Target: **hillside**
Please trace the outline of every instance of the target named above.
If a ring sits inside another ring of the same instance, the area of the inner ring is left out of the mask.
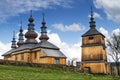
[[[104,75],[97,75],[83,74],[74,72],[66,71],[63,70],[59,68],[44,68],[34,67],[18,66],[2,65],[0,65],[0,80],[120,80],[120,79],[116,78],[112,76]]]

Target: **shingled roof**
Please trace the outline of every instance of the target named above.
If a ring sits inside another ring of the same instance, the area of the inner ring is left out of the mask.
[[[66,59],[66,56],[60,51],[58,47],[47,41],[41,41],[40,43],[36,44],[24,44],[17,48],[12,49],[7,52],[1,56],[11,55],[13,52],[16,52],[24,50],[33,50],[37,48],[41,48],[44,52],[44,53],[47,55],[42,57],[65,57]]]
[[[101,35],[104,37],[105,37],[103,34],[96,30],[98,29],[94,28],[90,28],[86,33],[81,36],[83,37],[88,36]]]

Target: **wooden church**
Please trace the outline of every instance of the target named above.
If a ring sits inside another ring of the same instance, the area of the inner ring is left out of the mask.
[[[19,32],[19,39],[16,46],[16,43],[15,36],[13,36],[12,44],[11,48],[13,48],[1,56],[4,56],[4,60],[9,60],[20,61],[32,63],[36,63],[51,64],[60,64],[65,65],[66,63],[66,56],[62,53],[58,47],[48,41],[49,37],[47,35],[47,30],[46,23],[44,19],[44,15],[43,14],[43,18],[41,30],[41,36],[39,37],[40,41],[38,43],[36,39],[38,35],[35,31],[34,26],[34,20],[32,16],[32,10],[31,13],[29,20],[28,18],[29,23],[28,26],[28,31],[24,34],[23,33],[22,24],[20,29]],[[24,37],[25,35],[26,40],[24,42]]]
[[[47,30],[46,23],[44,19],[44,15],[43,14],[43,18],[41,30],[41,36],[39,37],[40,41],[41,42],[37,42],[36,39],[38,35],[35,31],[34,26],[34,20],[32,16],[32,11],[29,19],[28,30],[25,34],[25,35],[23,33],[22,24],[19,32],[19,39],[16,46],[15,36],[13,36],[12,44],[11,48],[13,48],[4,54],[3,55],[5,60],[9,60],[20,61],[34,63],[54,64],[60,64],[65,65],[66,63],[66,56],[62,53],[58,47],[48,41],[49,37],[47,35]],[[106,50],[105,43],[105,36],[96,29],[96,27],[93,15],[93,11],[91,10],[90,24],[90,28],[86,33],[82,35],[82,55],[81,66],[81,70],[85,72],[86,71],[91,73],[106,74],[110,73],[109,70],[110,72],[109,66],[107,62]],[[26,40],[24,42],[24,36],[25,36]]]
[[[97,31],[93,15],[93,11],[91,9],[91,15],[90,20],[89,24],[90,22],[90,28],[86,33],[82,35],[82,47],[81,45],[82,51],[81,49],[82,53],[82,59],[81,66],[81,70],[85,72],[86,71],[90,73],[106,74],[110,73],[109,72],[109,66],[107,64],[106,48],[105,45],[105,36],[101,33],[98,31]]]

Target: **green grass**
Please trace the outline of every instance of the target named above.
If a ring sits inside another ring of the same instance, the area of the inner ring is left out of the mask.
[[[96,75],[88,74],[84,74],[73,72],[67,71],[57,68],[44,68],[34,67],[18,66],[2,65],[0,65],[0,80],[120,80],[118,77],[114,77],[109,75]]]

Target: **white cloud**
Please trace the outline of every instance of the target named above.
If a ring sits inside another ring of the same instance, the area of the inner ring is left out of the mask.
[[[56,33],[49,33],[48,35],[50,39],[49,40],[49,41],[59,47],[60,49],[68,58],[69,59],[77,58],[80,62],[81,60],[81,46],[80,48],[81,44],[81,41],[79,41],[79,42],[72,45],[71,45],[66,42],[61,41],[61,40],[58,34]]]
[[[109,36],[108,32],[105,28],[101,27],[100,26],[99,30],[101,33],[107,37]]]
[[[1,0],[0,3],[0,22],[5,22],[8,18],[12,16],[16,16],[22,13],[27,13],[25,12],[32,10],[30,9],[34,10],[38,10],[45,9],[50,8],[48,9],[55,8],[55,6],[67,7],[71,7],[71,4],[73,0]]]
[[[71,31],[75,32],[80,31],[85,29],[85,28],[82,24],[78,23],[74,23],[70,25],[65,25],[61,23],[57,23],[59,24],[53,24],[52,26],[59,30],[64,31],[62,32]]]
[[[113,33],[117,35],[120,35],[120,29],[119,28],[114,30],[113,29],[112,33],[113,35]]]
[[[0,41],[0,55],[4,54],[5,52],[11,49],[11,43],[7,43],[5,44]],[[1,59],[4,57],[0,56],[0,60]]]
[[[107,16],[109,20],[111,20],[117,23],[120,23],[120,0],[94,0],[94,4],[96,8],[103,9]]]
[[[101,15],[96,12],[93,13],[94,17],[95,18],[102,19]],[[89,19],[91,16],[92,15],[88,15]]]
[[[106,28],[100,27],[99,30],[102,34],[106,36],[106,38],[110,38],[110,36],[114,34],[112,33],[119,35],[120,33],[120,29],[119,28],[115,29],[111,32],[111,35],[107,32],[109,31],[105,29]]]

